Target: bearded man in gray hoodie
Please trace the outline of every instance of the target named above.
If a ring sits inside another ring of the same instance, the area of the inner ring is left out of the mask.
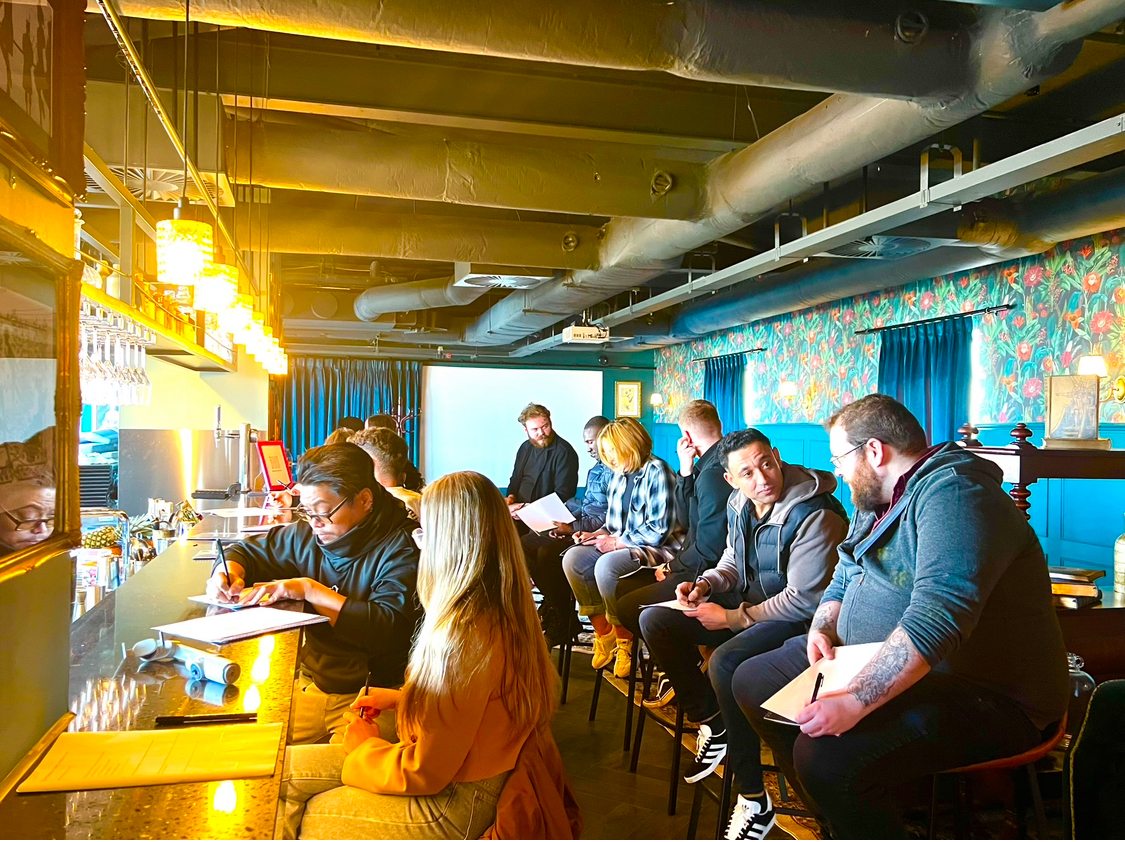
[[[754,428],[729,433],[717,446],[727,482],[736,489],[727,500],[727,544],[716,567],[703,572],[696,580],[677,585],[676,594],[683,610],[652,606],[640,612],[640,624],[646,643],[672,683],[686,716],[700,723],[696,757],[686,770],[685,781],[697,782],[713,772],[730,750],[742,791],[757,792],[761,787],[760,743],[730,694],[731,674],[746,659],[774,649],[793,636],[804,634],[836,564],[836,547],[848,531],[844,507],[832,496],[838,484],[832,474],[783,463],[767,437]],[[697,667],[698,646],[716,647],[705,676]]]
[[[942,771],[1020,754],[1042,742],[1066,712],[1068,693],[1066,652],[1053,606],[1048,571],[1038,537],[1002,487],[1002,470],[950,441],[927,448],[925,435],[915,416],[894,399],[876,393],[842,408],[826,423],[835,470],[850,485],[856,512],[849,535],[839,548],[839,562],[806,636],[792,639],[778,649],[747,661],[734,673],[733,692],[757,732],[770,744],[777,762],[835,838],[905,838],[897,790]],[[882,642],[872,661],[843,689],[822,693],[796,716],[797,727],[766,720],[761,704],[810,665],[834,656],[836,646]],[[739,827],[759,826],[773,807],[738,799]]]

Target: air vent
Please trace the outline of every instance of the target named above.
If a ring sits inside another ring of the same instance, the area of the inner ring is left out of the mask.
[[[135,198],[140,199],[143,191],[145,201],[174,202],[179,200],[183,187],[183,170],[149,167],[146,183],[144,168],[129,166],[127,175],[125,168],[119,165],[110,165],[109,169],[123,182]],[[230,183],[224,173],[202,172],[208,191],[219,206],[234,207]],[[190,201],[199,202],[203,198],[189,175],[187,195]],[[87,174],[86,181],[87,193],[104,193],[100,186]]]
[[[854,258],[896,260],[930,250],[941,244],[927,239],[911,237],[872,236],[844,244],[828,252],[827,256]]]
[[[527,289],[533,288],[553,279],[553,276],[537,276],[513,274],[509,275],[502,275],[473,272],[471,264],[457,262],[454,267],[455,286],[466,287],[486,288]]]

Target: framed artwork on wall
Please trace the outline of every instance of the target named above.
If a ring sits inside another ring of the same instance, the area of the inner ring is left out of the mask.
[[[617,381],[615,385],[615,415],[619,418],[641,418],[641,381]]]
[[[1058,375],[1048,377],[1045,398],[1045,433],[1044,446],[1050,448],[1108,448],[1109,439],[1098,439],[1099,415],[1099,377],[1095,375]]]

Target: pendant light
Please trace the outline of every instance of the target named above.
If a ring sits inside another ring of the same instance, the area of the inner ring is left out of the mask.
[[[205,267],[195,286],[194,293],[194,308],[218,315],[230,309],[236,302],[238,295],[238,286],[239,272],[238,267],[220,263],[213,263]]]
[[[182,286],[195,286],[214,259],[213,228],[209,223],[188,219],[185,212],[190,207],[187,198],[188,173],[187,154],[185,140],[182,195],[174,211],[173,219],[158,222],[156,228],[156,241],[158,278],[161,283]],[[188,101],[187,78],[190,13],[190,0],[186,0],[185,12],[183,133],[186,139],[188,120]]]

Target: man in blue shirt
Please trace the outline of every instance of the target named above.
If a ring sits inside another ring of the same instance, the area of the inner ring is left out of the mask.
[[[596,445],[597,436],[609,420],[602,416],[595,416],[588,421],[583,431],[583,439],[596,464],[588,472],[583,499],[574,498],[566,502],[567,508],[576,518],[572,524],[556,523],[556,528],[546,535],[528,531],[521,538],[526,560],[533,580],[543,596],[540,613],[549,648],[560,645],[580,627],[574,609],[574,597],[561,565],[561,553],[574,545],[570,537],[575,532],[591,532],[601,528],[605,520],[607,508],[607,489],[614,473],[599,460]]]

